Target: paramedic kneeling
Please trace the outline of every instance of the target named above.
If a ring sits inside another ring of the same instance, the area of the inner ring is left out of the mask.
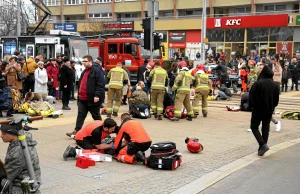
[[[140,122],[131,119],[130,114],[126,113],[124,113],[121,117],[122,125],[121,123],[120,130],[116,138],[115,139],[114,143],[114,147],[116,151],[118,154],[116,158],[119,162],[129,163],[130,164],[134,164],[138,161],[144,162],[145,161],[144,152],[150,148],[152,142],[150,138],[145,129]],[[124,141],[122,142],[123,137]]]
[[[104,150],[113,148],[113,144],[105,144],[101,142],[104,139],[110,134],[117,131],[117,126],[116,122],[112,119],[111,118],[107,118],[104,122],[102,121],[95,121],[88,124],[78,131],[74,139],[75,139],[78,146],[85,150],[90,150],[97,149],[102,153],[104,153]],[[78,153],[79,155],[80,148],[68,146],[63,154],[64,160],[68,160],[68,158],[77,158]]]

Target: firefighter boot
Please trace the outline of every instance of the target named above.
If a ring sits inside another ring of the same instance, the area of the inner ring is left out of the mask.
[[[118,113],[115,112],[114,111],[112,115],[116,117],[118,116]]]
[[[207,117],[207,113],[206,113],[202,115],[204,116],[202,117]]]
[[[162,120],[162,115],[159,115],[158,118],[158,120]]]
[[[157,113],[153,113],[155,119],[157,119],[158,118]]]
[[[192,116],[190,115],[188,115],[186,119],[186,120],[191,121],[192,121]]]
[[[107,118],[111,118],[111,114],[107,114]]]
[[[145,160],[145,157],[143,152],[139,151],[135,154],[135,160],[138,162],[143,162],[144,164]]]
[[[174,117],[169,120],[174,121],[179,121],[181,119],[177,117]]]
[[[64,160],[67,161],[69,157],[70,158],[74,158],[75,159],[77,155],[76,150],[74,147],[68,146],[65,151],[63,155]]]

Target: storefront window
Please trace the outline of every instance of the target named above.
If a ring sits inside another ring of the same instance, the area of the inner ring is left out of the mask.
[[[300,42],[295,42],[294,45],[294,55],[298,58],[300,58]]]
[[[207,30],[207,37],[209,42],[224,42],[224,30],[220,29],[214,29],[212,30]]]
[[[279,27],[277,28],[271,28],[270,31],[270,41],[293,41],[293,28],[291,27]]]
[[[247,41],[250,42],[267,42],[268,40],[269,32],[269,28],[251,28],[247,29]]]
[[[225,42],[244,42],[244,39],[245,29],[229,29],[227,30],[226,31],[226,35]]]

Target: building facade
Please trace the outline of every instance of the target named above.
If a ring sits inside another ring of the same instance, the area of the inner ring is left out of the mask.
[[[300,55],[300,36],[298,32],[300,29],[300,19],[299,0],[207,0],[207,28],[208,50],[215,52],[225,52],[227,56],[236,51],[247,53],[270,54],[277,52],[287,52],[291,55]],[[53,14],[49,22],[50,28],[56,29],[63,25],[66,30],[68,24],[70,29],[75,29],[84,34],[97,34],[100,32],[109,32],[118,31],[123,36],[142,35],[141,19],[147,16],[148,5],[148,1],[144,0],[43,0]],[[175,52],[183,53],[191,59],[195,59],[196,54],[200,49],[203,0],[159,0],[159,17],[155,24],[155,30],[164,34],[164,43],[166,50],[166,58],[172,57]]]

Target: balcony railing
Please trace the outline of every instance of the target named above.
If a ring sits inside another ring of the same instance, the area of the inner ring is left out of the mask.
[[[268,15],[283,14],[287,14],[300,13],[299,10],[285,10],[287,11],[282,11],[256,12],[252,14],[250,12],[246,13],[239,13],[219,14],[214,14],[213,17],[219,17],[242,16],[261,15]],[[117,21],[117,18],[111,19],[113,18],[92,18],[94,19],[89,18],[91,19],[75,20],[66,20],[63,22],[68,23],[89,23],[100,22],[113,21]],[[164,20],[181,19],[200,18],[202,18],[202,15],[189,15],[187,16],[175,16],[177,17],[171,16],[159,16],[158,20]],[[140,17],[136,17],[138,18],[122,18],[121,21],[139,21],[143,18]],[[48,23],[60,23],[63,21],[59,20],[52,20],[51,17],[48,21]],[[207,16],[208,18],[211,17],[209,13]]]

